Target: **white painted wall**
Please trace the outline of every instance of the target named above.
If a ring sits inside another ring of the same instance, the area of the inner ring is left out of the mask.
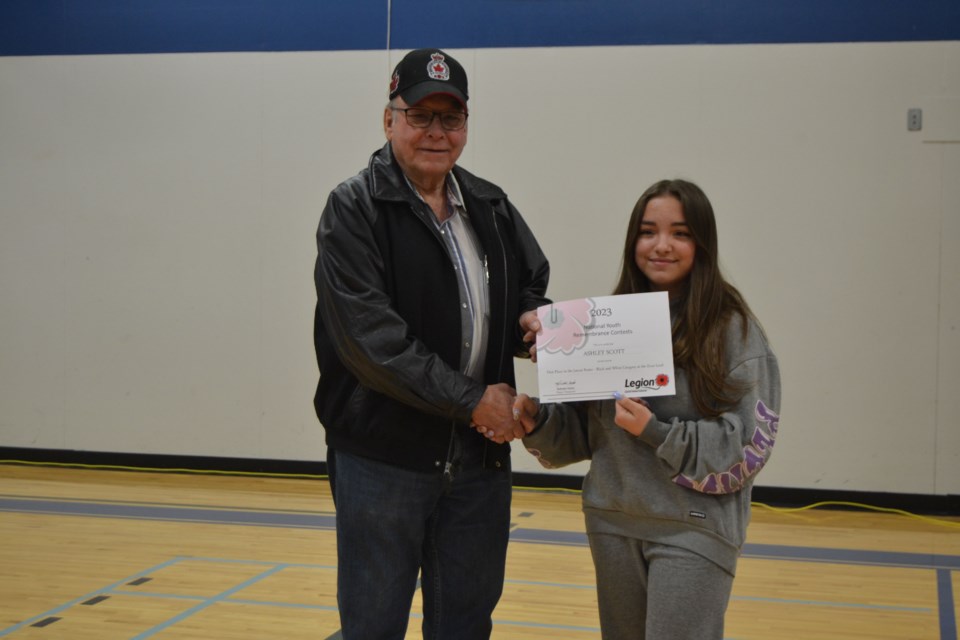
[[[610,293],[628,213],[644,188],[660,177],[685,177],[698,182],[712,199],[719,218],[722,263],[763,321],[780,358],[785,388],[781,433],[774,459],[758,480],[765,486],[931,494],[960,494],[960,334],[960,42],[455,50],[471,79],[470,139],[461,164],[503,186],[527,218],[554,265],[550,293],[556,300]],[[320,52],[1,58],[0,66],[0,446],[302,460],[324,456],[323,438],[310,404],[317,373],[312,347],[314,231],[329,189],[364,166],[370,152],[382,144],[381,117],[389,71],[401,52]],[[535,369],[519,362],[520,389],[536,392]],[[907,132],[906,111],[924,108],[924,131]],[[520,449],[514,457],[516,470],[541,471]],[[582,464],[561,472],[584,473]]]

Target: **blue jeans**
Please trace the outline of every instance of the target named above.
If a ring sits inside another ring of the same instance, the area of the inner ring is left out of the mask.
[[[328,468],[336,511],[338,566],[338,603],[344,640],[403,640],[420,573],[423,601],[423,638],[433,640],[488,640],[492,629],[492,613],[502,593],[512,494],[510,469],[482,469],[482,447],[455,460],[453,479],[449,481],[441,474],[413,471],[338,451],[328,450]]]

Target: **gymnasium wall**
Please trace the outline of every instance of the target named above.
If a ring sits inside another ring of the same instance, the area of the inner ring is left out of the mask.
[[[469,3],[267,0],[186,2],[13,0],[0,4],[0,447],[292,460],[322,459],[326,451],[311,401],[318,374],[312,348],[314,233],[326,196],[337,183],[358,171],[384,140],[381,125],[389,72],[405,50],[425,45],[445,47],[465,65],[471,82],[470,139],[460,164],[504,187],[534,230],[553,265],[549,294],[556,300],[606,294],[613,288],[628,213],[644,187],[664,176],[698,181],[716,206],[723,267],[760,316],[780,359],[784,385],[781,432],[773,460],[758,480],[764,486],[941,495],[960,495],[960,5],[952,0],[678,1],[477,0]],[[519,389],[536,393],[535,368],[518,362]],[[542,471],[518,445],[515,470]],[[922,108],[922,130],[907,130],[910,108]],[[583,474],[582,463],[558,473]]]

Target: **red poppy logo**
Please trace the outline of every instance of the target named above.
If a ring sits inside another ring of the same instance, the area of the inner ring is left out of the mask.
[[[657,375],[656,380],[656,385],[659,387],[663,387],[668,385],[670,381],[669,376],[666,374],[660,373],[662,374]]]

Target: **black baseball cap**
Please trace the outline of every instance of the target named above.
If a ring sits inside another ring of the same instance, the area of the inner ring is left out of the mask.
[[[389,98],[392,99],[399,95],[408,105],[414,105],[428,96],[437,93],[453,96],[466,108],[468,98],[467,77],[463,67],[450,55],[439,49],[418,49],[407,53],[394,69],[390,84]]]

